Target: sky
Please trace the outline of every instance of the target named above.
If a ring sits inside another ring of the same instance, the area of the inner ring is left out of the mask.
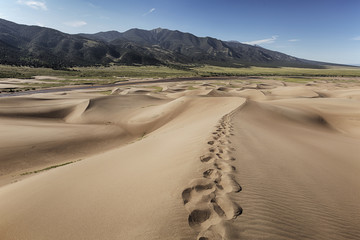
[[[360,0],[18,0],[17,0],[0,0],[0,18],[26,25],[37,25],[56,29],[68,33],[93,33],[104,31],[116,30],[122,32],[134,28],[150,30],[158,27],[188,32],[200,37],[208,36],[223,40],[233,40],[249,44],[255,44],[268,49],[285,53],[299,58],[336,63],[360,65]]]

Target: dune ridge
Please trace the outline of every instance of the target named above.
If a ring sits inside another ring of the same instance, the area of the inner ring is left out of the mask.
[[[185,98],[170,100],[163,100],[148,96],[132,96],[130,101],[121,96],[117,97],[86,99],[62,99],[28,98],[4,99],[3,104],[7,107],[1,107],[3,137],[9,136],[12,140],[2,143],[1,175],[5,175],[22,169],[22,173],[39,169],[50,163],[57,163],[65,160],[72,161],[131,142],[148,134],[172,120],[185,109],[189,101]],[[18,130],[18,135],[12,134]]]

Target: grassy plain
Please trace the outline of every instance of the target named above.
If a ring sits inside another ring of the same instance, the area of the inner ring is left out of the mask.
[[[330,67],[322,69],[300,68],[283,67],[277,68],[256,67],[242,68],[236,68],[213,66],[208,65],[198,66],[188,66],[181,69],[173,68],[165,66],[122,66],[100,67],[77,67],[66,70],[56,70],[48,68],[18,67],[14,66],[0,65],[0,78],[31,78],[38,75],[54,76],[61,77],[68,79],[95,79],[99,78],[103,79],[126,78],[130,78],[134,77],[139,78],[156,78],[179,77],[206,76],[343,76],[350,76],[348,77],[360,76],[360,67]]]
[[[69,79],[106,79],[113,80],[121,78],[155,78],[178,77],[187,77],[196,75],[195,71],[180,70],[163,66],[122,66],[100,67],[79,67],[73,68],[66,70],[56,70],[48,68],[19,67],[14,66],[0,65],[0,78],[31,78],[38,75],[53,76]]]
[[[205,65],[207,66],[195,67],[191,70],[202,76],[307,76],[330,77],[336,76],[347,77],[353,77],[360,76],[360,67],[330,67],[322,69],[300,68],[283,67],[277,68],[254,67],[244,68],[233,68],[213,66]]]
[[[157,78],[161,79],[166,78],[206,77],[220,77],[237,76],[241,77],[254,76],[264,78],[269,78],[286,82],[306,83],[312,81],[316,81],[320,78],[326,77],[328,81],[360,81],[356,78],[360,76],[360,67],[338,67],[332,66],[322,69],[296,68],[285,67],[277,68],[254,67],[242,68],[232,68],[207,65],[197,66],[182,66],[178,67],[158,66],[121,66],[99,67],[79,67],[63,70],[57,70],[46,68],[20,67],[0,65],[0,75],[1,83],[10,84],[8,78],[25,79],[33,79],[37,81],[21,81],[16,83],[17,87],[12,89],[10,88],[0,90],[3,92],[22,91],[76,85],[101,85],[112,84],[123,81],[130,81],[134,79]],[[347,79],[339,79],[339,77]]]

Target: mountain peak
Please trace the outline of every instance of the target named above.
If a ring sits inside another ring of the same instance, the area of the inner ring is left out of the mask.
[[[165,29],[163,28],[159,27],[155,29],[153,29],[150,31],[157,34],[163,31],[167,30],[169,29]]]
[[[100,32],[93,34],[78,34],[74,35],[62,33],[56,30],[40,27],[33,27],[14,23],[0,19],[0,64],[30,65],[64,67],[64,66],[106,64],[111,63],[124,64],[208,64],[226,66],[252,65],[267,66],[321,67],[321,63],[301,59],[270,50],[233,41],[223,41],[209,37],[198,37],[190,33],[165,29],[160,27],[152,30],[132,29],[122,33],[115,31]]]

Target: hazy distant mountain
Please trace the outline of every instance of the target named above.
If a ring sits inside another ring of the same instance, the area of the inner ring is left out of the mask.
[[[281,53],[254,46],[232,41],[228,42],[209,37],[197,37],[193,34],[159,28],[150,31],[138,29],[132,29],[122,33],[116,31],[102,32],[94,34],[66,34],[56,30],[37,26],[22,25],[0,19],[0,64],[6,64],[44,66],[57,68],[62,67],[115,63],[120,64],[189,64],[204,63],[227,66],[246,66],[250,65],[269,66],[321,67],[322,63],[300,59]]]

